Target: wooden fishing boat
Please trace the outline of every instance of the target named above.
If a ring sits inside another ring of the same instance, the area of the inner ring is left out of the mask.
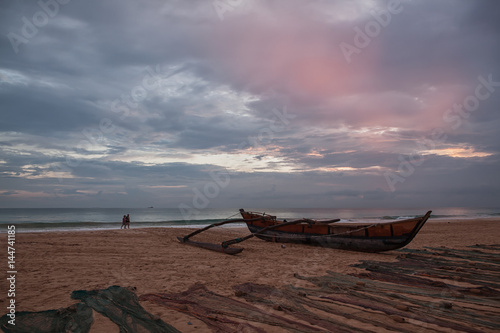
[[[415,218],[388,222],[366,223],[339,223],[340,219],[324,220],[302,219],[291,221],[279,220],[274,216],[262,213],[250,212],[240,209],[241,219],[235,219],[218,222],[197,230],[183,237],[177,237],[179,242],[206,249],[233,255],[239,253],[244,249],[230,246],[254,237],[273,242],[309,244],[318,246],[348,250],[370,252],[381,252],[401,248],[410,243],[431,215],[429,210],[424,216]],[[217,244],[194,241],[190,238],[208,229],[230,223],[242,223],[246,223],[251,233],[247,236],[226,241]]]
[[[331,220],[316,220],[304,219],[297,224],[279,220],[274,216],[262,213],[250,212],[240,209],[241,214],[252,234],[259,238],[267,241],[285,243],[297,243],[314,245],[324,247],[367,252],[381,252],[401,248],[410,243],[431,215],[431,210],[421,217],[387,222],[365,223],[341,223],[339,219]],[[269,229],[272,225],[276,228]]]

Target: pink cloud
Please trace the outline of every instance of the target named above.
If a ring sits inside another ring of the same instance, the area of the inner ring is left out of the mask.
[[[384,49],[389,44],[385,41],[392,35],[383,32],[349,64],[346,60],[339,46],[340,42],[353,42],[353,26],[363,26],[363,22],[327,22],[317,11],[302,12],[299,7],[263,8],[257,10],[243,15],[232,15],[208,31],[202,49],[214,70],[225,81],[256,94],[260,94],[271,89],[287,98],[290,103],[289,109],[297,114],[302,114],[304,121],[324,125],[342,122],[356,126],[374,126],[425,127],[420,124],[439,123],[445,110],[461,99],[450,86],[436,86],[437,92],[432,94],[419,88],[429,82],[448,84],[460,81],[460,73],[448,71],[444,68],[405,68],[405,64],[387,63],[387,59],[393,59],[395,50]]]

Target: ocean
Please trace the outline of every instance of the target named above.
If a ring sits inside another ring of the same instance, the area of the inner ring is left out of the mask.
[[[213,208],[200,210],[197,214],[188,216],[178,208],[65,208],[0,208],[0,233],[6,233],[8,225],[16,225],[16,232],[42,232],[116,229],[120,228],[122,216],[130,213],[131,221],[131,228],[140,228],[163,227],[171,228],[182,227],[201,227],[227,219],[240,217],[238,208],[217,209]],[[288,209],[280,208],[244,208],[249,211],[256,211],[274,215],[281,219],[291,220],[301,218],[326,219],[340,218],[344,222],[386,221],[408,218],[424,215],[428,209],[365,209],[293,208]],[[455,218],[470,219],[481,217],[500,217],[500,208],[433,208],[431,220],[442,221]],[[230,224],[229,227],[244,226],[243,224]]]

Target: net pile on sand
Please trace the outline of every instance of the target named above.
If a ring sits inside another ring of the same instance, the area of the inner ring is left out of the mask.
[[[36,312],[16,312],[15,326],[8,323],[10,318],[6,315],[0,318],[0,326],[4,332],[9,333],[86,333],[90,331],[93,321],[92,309],[107,317],[119,327],[121,333],[178,333],[177,329],[150,314],[139,304],[137,295],[128,289],[118,286],[112,286],[103,290],[79,290],[72,292],[71,298],[83,301],[67,308],[56,310],[51,310]]]
[[[146,311],[139,303],[137,295],[128,289],[118,286],[112,286],[103,290],[93,290],[89,291],[83,290],[74,291],[71,295],[72,299],[77,299],[82,301],[96,311],[105,316],[119,326],[120,332],[155,333],[174,333],[179,331],[170,325],[165,323],[159,318],[155,317]]]
[[[7,333],[28,333],[66,332],[83,333],[89,332],[91,326],[93,321],[92,309],[83,303],[78,303],[66,308],[36,312],[31,312],[21,311],[15,313],[15,325],[8,324],[9,317],[3,316],[0,320],[0,327]]]

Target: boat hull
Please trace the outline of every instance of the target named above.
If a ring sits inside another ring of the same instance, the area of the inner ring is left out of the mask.
[[[322,247],[365,252],[378,252],[394,250],[405,246],[410,243],[428,219],[430,217],[431,211],[419,218],[398,221],[391,223],[357,224],[336,223],[326,224],[315,223],[312,219],[310,223],[302,223],[262,232],[263,229],[271,225],[281,223],[284,221],[277,221],[275,217],[266,215],[261,215],[262,219],[259,221],[255,221],[255,217],[259,214],[242,211],[242,215],[244,219],[254,219],[246,223],[250,231],[257,237],[266,241],[284,243],[292,243],[305,244]]]

